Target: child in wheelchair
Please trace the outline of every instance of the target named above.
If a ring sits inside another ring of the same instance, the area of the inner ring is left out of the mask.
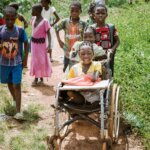
[[[93,61],[94,53],[93,46],[94,45],[90,42],[84,41],[86,42],[82,42],[82,43],[79,47],[78,56],[79,54],[80,62],[72,66],[69,71],[67,77],[68,80],[74,78],[74,79],[80,77],[84,79],[86,85],[87,82],[87,86],[90,82],[94,82],[99,81],[99,80],[102,76],[102,66],[100,62]],[[97,90],[83,90],[79,92],[75,91],[67,91],[67,96],[69,97],[69,101],[70,101],[76,104],[94,103],[100,99],[99,91]],[[82,79],[78,81],[81,82],[83,82]],[[78,84],[79,83],[75,84],[78,85]],[[88,79],[88,83],[87,81]]]
[[[85,41],[89,42],[93,44],[93,48],[94,54],[93,59],[96,60],[102,60],[107,58],[106,54],[105,53],[105,52],[102,47],[97,45],[98,44],[93,43],[95,42],[95,34],[96,34],[94,29],[92,27],[89,27],[85,28],[83,35],[83,41],[78,41],[74,43],[76,44],[74,44],[70,53],[70,57],[69,68],[80,61],[79,53],[78,53],[80,45]]]

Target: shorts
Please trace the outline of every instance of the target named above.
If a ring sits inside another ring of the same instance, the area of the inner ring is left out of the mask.
[[[22,79],[22,64],[20,64],[16,66],[4,66],[0,65],[0,82],[3,83],[7,83],[20,84]]]

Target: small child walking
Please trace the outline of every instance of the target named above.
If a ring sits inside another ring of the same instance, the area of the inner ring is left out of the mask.
[[[73,45],[76,41],[80,41],[83,40],[83,33],[85,26],[86,28],[86,23],[84,21],[80,20],[80,17],[79,17],[82,11],[81,5],[80,2],[74,1],[73,1],[70,6],[70,18],[65,19],[59,23],[56,29],[56,35],[60,46],[64,51],[65,54],[64,59],[64,66],[63,71],[64,73],[69,63],[69,52],[70,52]],[[63,42],[59,34],[60,29],[61,30],[64,30],[65,34],[65,41]]]
[[[4,13],[5,25],[1,26],[0,27],[0,82],[8,85],[8,87],[9,91],[13,98],[13,103],[15,107],[16,105],[16,113],[14,117],[17,119],[22,119],[23,117],[22,113],[21,112],[21,90],[22,70],[22,66],[23,68],[25,67],[27,63],[28,51],[28,39],[24,29],[15,25],[15,20],[17,15],[16,10],[12,7],[8,6],[4,9]],[[21,55],[22,49],[22,44],[24,44],[25,56],[23,61]]]
[[[50,32],[49,33],[50,27],[50,25],[47,19],[44,19],[41,15],[42,9],[42,5],[40,4],[34,4],[32,7],[32,15],[33,17],[31,21],[32,29],[31,47],[31,61],[30,74],[31,76],[35,76],[35,78],[32,84],[32,86],[36,86],[37,84],[42,85],[43,83],[43,77],[50,77],[52,72],[52,69],[51,64],[48,57],[48,52],[52,51],[51,50],[51,42],[50,44],[51,39]],[[49,40],[48,47],[46,47],[46,46],[46,36],[48,36],[48,42]],[[40,80],[38,83],[38,78],[40,78]]]
[[[85,75],[88,75],[91,79],[92,82],[94,82],[98,80],[98,79],[102,74],[102,67],[100,62],[96,62],[92,60],[94,55],[93,46],[91,42],[84,42],[80,45],[79,52],[80,62],[71,67],[68,74],[68,79],[79,77],[81,77]],[[100,100],[99,95],[99,91],[97,90],[87,90],[85,91],[78,92],[74,91],[68,91],[67,94],[70,98],[70,101],[75,103],[78,104],[84,104],[86,102],[93,103],[99,100]]]
[[[95,7],[95,11],[94,13],[95,17],[95,21],[96,23],[91,27],[94,27],[96,31],[96,43],[98,46],[102,46],[103,48],[106,52],[107,54],[107,51],[111,52],[110,68],[112,72],[112,77],[114,73],[114,61],[116,50],[119,45],[120,42],[117,30],[114,25],[110,24],[108,24],[106,23],[106,19],[108,15],[106,6],[101,4],[97,4]]]
[[[54,6],[52,6],[52,1],[50,0],[41,0],[41,3],[43,8],[42,13],[42,17],[48,19],[49,22],[51,26],[50,33],[52,34],[50,35],[54,35],[54,28],[53,28],[57,23],[60,19],[58,15]],[[53,36],[52,36],[51,37],[51,49],[55,48],[54,47],[54,40]],[[52,55],[52,49],[50,52],[50,58],[51,62],[53,62]]]

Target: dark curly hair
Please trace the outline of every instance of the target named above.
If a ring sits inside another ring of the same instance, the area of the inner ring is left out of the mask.
[[[91,26],[86,26],[84,30],[85,33],[87,30],[91,30],[93,33],[95,37],[96,35],[96,30]]]
[[[106,11],[107,12],[108,11],[106,5],[100,4],[99,3],[97,4],[96,5],[94,9],[94,10],[98,7],[103,7]]]
[[[36,8],[37,11],[42,12],[42,8],[43,10],[41,3],[37,3],[33,5],[32,4],[32,9],[35,8]]]
[[[91,47],[92,52],[94,53],[93,46],[93,44],[92,43],[87,41],[83,41],[83,42],[79,47],[79,53],[80,51],[82,46],[87,46]]]
[[[80,2],[78,1],[72,1],[72,4],[71,2],[70,7],[75,6],[79,8],[82,13],[82,7]]]
[[[96,4],[97,3],[94,2],[90,3],[88,11],[89,14],[93,13],[95,8]]]
[[[8,5],[16,9],[17,11],[18,9],[20,5],[20,4],[16,2],[12,2]]]
[[[15,8],[10,6],[6,6],[4,10],[3,9],[4,15],[4,16],[8,13],[10,13],[14,15],[17,15],[16,9]]]

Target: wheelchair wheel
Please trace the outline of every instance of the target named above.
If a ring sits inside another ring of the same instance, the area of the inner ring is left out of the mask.
[[[61,137],[59,138],[63,138],[66,134],[68,130],[68,126],[69,125],[65,124],[69,119],[69,116],[70,118],[68,111],[67,113],[65,109],[58,109],[60,110],[56,110],[55,115],[55,125],[57,132],[56,133]]]
[[[109,130],[108,128],[109,132],[109,135],[113,141],[113,142],[117,142],[119,130],[120,119],[120,115],[118,109],[118,102],[120,87],[116,85],[118,84],[114,84],[112,88],[111,96],[110,107],[110,111],[109,126]]]
[[[114,119],[114,137],[113,141],[116,142],[117,142],[118,138],[119,131],[120,121],[120,114],[118,110],[118,106],[119,98],[120,87],[118,85],[116,93],[115,106]]]

